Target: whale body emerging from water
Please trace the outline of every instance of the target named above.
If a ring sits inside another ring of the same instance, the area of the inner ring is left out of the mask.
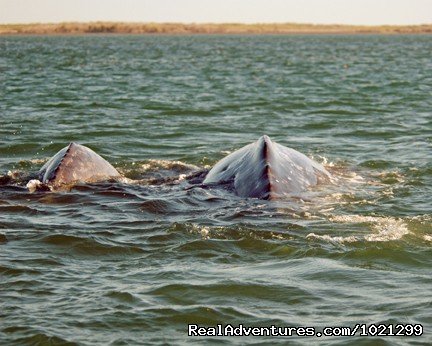
[[[204,185],[225,185],[238,196],[265,199],[269,199],[297,194],[306,190],[322,181],[330,181],[331,175],[323,166],[297,151],[274,142],[269,137],[264,135],[255,142],[244,147],[232,153],[218,162],[208,173],[203,182]]]
[[[331,175],[323,166],[297,151],[274,142],[269,137],[264,135],[255,142],[244,147],[232,153],[218,162],[208,173],[200,171],[198,177],[206,176],[202,178],[197,179],[202,182],[201,186],[219,186],[227,188],[240,197],[248,197],[264,199],[271,199],[286,196],[294,196],[321,182],[331,181]],[[38,183],[43,183],[52,190],[59,190],[66,189],[77,183],[92,183],[112,179],[122,178],[120,173],[108,162],[88,147],[72,142],[53,156],[38,172]],[[188,181],[193,184],[197,174],[190,174]]]
[[[41,182],[55,189],[81,182],[90,183],[120,177],[120,173],[109,163],[99,155],[89,148],[85,146],[73,142],[58,152],[38,171],[38,177]]]

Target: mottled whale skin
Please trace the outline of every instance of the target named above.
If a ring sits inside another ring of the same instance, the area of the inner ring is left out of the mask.
[[[255,142],[244,147],[232,153],[221,160],[210,170],[203,182],[204,185],[225,185],[237,195],[243,197],[250,197],[262,199],[272,199],[289,195],[294,195],[304,191],[322,181],[331,181],[331,175],[323,166],[297,151],[272,141],[268,136],[264,135]]]
[[[67,185],[71,185],[75,183],[82,182],[89,183],[120,177],[119,172],[109,163],[99,155],[89,148],[79,144],[71,142],[68,146],[62,149],[57,153],[42,167],[38,173],[39,180],[43,183],[55,189]]]

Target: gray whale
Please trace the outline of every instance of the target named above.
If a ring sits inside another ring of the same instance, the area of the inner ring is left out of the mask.
[[[331,181],[331,175],[323,166],[297,151],[274,142],[269,137],[264,135],[255,142],[244,147],[232,153],[221,160],[208,172],[200,171],[193,173],[186,178],[190,184],[199,184],[204,187],[219,186],[227,188],[240,197],[249,197],[263,199],[270,199],[298,194],[321,182]],[[37,174],[39,181],[52,190],[58,190],[67,189],[77,183],[90,183],[107,180],[113,178],[117,179],[122,177],[118,171],[108,162],[88,147],[72,142],[66,147],[62,149],[44,164]],[[166,178],[162,182],[171,180]]]
[[[323,166],[297,151],[272,141],[268,136],[264,135],[255,142],[245,146],[222,159],[209,171],[203,182],[204,185],[225,185],[237,195],[243,197],[250,197],[262,199],[269,199],[296,194],[306,190],[322,181],[331,181],[331,175]]]
[[[79,144],[71,142],[68,146],[62,149],[53,156],[38,172],[38,179],[43,183],[55,189],[81,182],[88,183],[95,182],[120,177],[120,173],[109,163],[99,155],[89,148]]]

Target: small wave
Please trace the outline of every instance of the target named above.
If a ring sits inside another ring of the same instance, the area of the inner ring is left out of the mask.
[[[65,247],[78,254],[91,255],[124,255],[144,252],[144,250],[136,246],[105,244],[92,238],[74,236],[58,234],[42,237],[41,241],[46,244],[62,247]]]
[[[383,171],[378,174],[378,178],[382,184],[388,185],[393,184],[400,184],[405,182],[405,179],[404,174],[398,171]]]
[[[38,270],[27,268],[16,268],[0,265],[0,273],[3,275],[13,276],[17,276],[26,274],[33,275],[41,274],[42,273]]]
[[[43,184],[42,182],[36,179],[31,179],[26,185],[26,186],[30,193],[32,193],[36,191],[41,188],[42,188]]]
[[[197,166],[179,161],[175,161],[158,159],[150,159],[144,162],[134,162],[130,163],[124,167],[116,167],[120,172],[127,177],[139,174],[151,173],[161,171],[169,171],[177,173],[181,173],[188,172],[193,170],[197,170],[200,168]]]
[[[78,346],[79,344],[72,342],[69,341],[57,336],[51,336],[44,333],[37,333],[30,336],[22,338],[16,340],[17,344],[24,345],[55,345],[74,346]]]
[[[39,164],[41,165],[45,163],[50,159],[48,158],[39,159],[34,158],[36,159],[30,159],[29,162],[33,164]]]
[[[160,160],[154,159],[150,159],[145,163],[141,164],[141,169],[144,171],[152,171],[161,169],[165,169],[177,171],[181,172],[191,170],[195,170],[199,169],[199,167],[194,165],[185,163],[180,161]]]
[[[128,292],[118,291],[110,291],[106,293],[105,296],[113,299],[123,303],[135,303],[140,301],[140,299],[136,297],[132,294]]]
[[[35,215],[43,213],[34,208],[28,206],[22,205],[1,205],[0,208],[0,213],[14,213],[26,215]]]
[[[356,236],[342,236],[320,235],[314,233],[310,233],[305,237],[308,239],[319,239],[331,242],[340,243],[350,243],[363,241],[372,242],[382,242],[398,240],[410,233],[406,224],[403,220],[390,217],[379,217],[355,215],[334,215],[329,217],[329,221],[340,223],[349,223],[353,224],[358,223],[365,223],[370,224],[372,229],[376,233],[371,233],[366,235]]]
[[[427,234],[423,236],[424,240],[431,242],[432,242],[432,235]]]
[[[341,243],[350,243],[359,241],[359,238],[354,236],[343,237],[341,236],[320,235],[314,233],[309,233],[306,237],[306,239],[318,239],[323,240],[328,242]]]
[[[292,239],[292,235],[285,232],[278,232],[266,230],[261,230],[241,225],[233,226],[235,227],[213,226],[202,226],[192,223],[182,224],[184,225],[176,224],[174,227],[175,230],[184,230],[192,234],[197,234],[201,236],[201,238],[205,240],[210,239],[226,239],[237,240],[245,238],[260,240],[267,240],[274,239],[283,240]]]
[[[0,244],[4,244],[8,242],[8,240],[5,234],[1,233],[0,234]]]
[[[370,241],[383,241],[396,240],[400,239],[405,235],[409,233],[406,223],[402,219],[398,219],[390,217],[358,216],[360,215],[345,215],[343,216],[334,216],[330,218],[330,221],[347,223],[345,222],[354,223],[370,223],[372,227],[377,233],[371,234],[365,236],[365,240]]]
[[[211,282],[203,283],[190,283],[184,282],[176,284],[163,284],[158,287],[150,289],[147,293],[167,300],[172,303],[177,303],[181,302],[190,304],[196,301],[195,297],[205,292],[209,297],[217,298],[227,296],[242,299],[247,299],[265,301],[269,302],[274,301],[278,302],[278,297],[285,294],[287,287],[276,284],[269,285],[267,281],[258,279],[246,282],[241,280],[233,279],[215,280]],[[227,306],[219,307],[213,305],[217,313],[228,314],[231,319],[237,318],[241,319],[245,317],[256,317],[255,311],[239,310],[236,308]],[[320,299],[301,287],[289,287],[291,299],[304,301],[315,300]]]
[[[24,181],[27,180],[27,174],[24,172],[20,170],[15,170],[11,171],[8,171],[7,174],[1,175],[0,176],[0,186],[3,185],[16,184],[20,184]]]
[[[332,161],[328,161],[330,160],[326,157],[321,155],[311,155],[311,158],[316,161],[322,165],[327,169],[332,169],[330,168],[338,167],[338,164]]]
[[[365,160],[367,161],[360,162],[360,166],[369,168],[378,169],[382,169],[390,167],[393,162],[392,162],[385,160]]]
[[[121,167],[116,167],[123,176],[122,181],[127,184],[151,185],[170,184],[177,184],[184,180],[191,174],[198,172],[198,173],[203,171],[203,169],[197,166],[179,161],[161,160],[151,159],[144,162],[135,162],[129,163]]]
[[[193,296],[181,297],[174,291],[173,293],[177,296],[177,300],[173,295],[171,299],[174,302],[182,302],[186,301],[190,302],[186,306],[182,306],[179,304],[172,304],[168,307],[164,307],[150,308],[145,310],[146,314],[152,316],[152,320],[156,323],[166,325],[166,324],[175,325],[177,324],[184,325],[185,321],[190,321],[190,323],[196,323],[204,325],[216,325],[222,321],[234,321],[238,323],[251,318],[257,318],[257,316],[252,313],[233,306],[231,307],[221,307],[214,305],[210,305],[196,304],[196,292]]]
[[[160,199],[152,199],[154,200],[149,200],[145,201],[140,204],[140,210],[148,212],[154,214],[167,214],[171,210],[170,205],[167,201]]]
[[[411,221],[415,221],[421,223],[419,224],[428,225],[432,222],[432,214],[423,214],[419,215],[413,216],[408,219]]]

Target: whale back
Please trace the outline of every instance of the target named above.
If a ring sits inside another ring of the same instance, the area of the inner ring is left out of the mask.
[[[208,184],[222,184],[227,186],[239,196],[269,199],[289,194],[295,194],[303,191],[323,180],[330,180],[331,176],[324,167],[296,150],[286,147],[274,142],[267,136],[262,136],[257,141],[242,148],[232,153],[220,161],[210,170],[203,183]]]
[[[119,172],[109,163],[99,155],[89,148],[85,146],[72,142],[66,147],[57,152],[38,172],[39,180],[43,183],[47,184],[55,188],[64,185],[70,185],[79,182],[85,182],[87,183],[100,181],[120,176]]]

